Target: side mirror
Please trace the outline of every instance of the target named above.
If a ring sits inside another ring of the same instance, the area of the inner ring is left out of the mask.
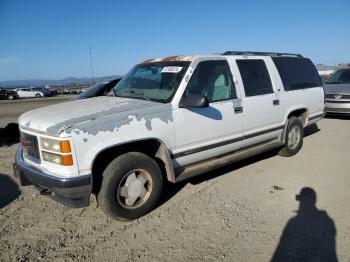
[[[181,104],[180,105],[181,107],[196,108],[204,108],[209,106],[209,102],[207,97],[199,94],[190,94],[181,100]]]

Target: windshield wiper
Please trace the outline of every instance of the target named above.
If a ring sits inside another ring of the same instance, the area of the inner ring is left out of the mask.
[[[142,93],[140,93],[136,92],[132,90],[129,92],[132,94],[134,94],[146,100],[151,101],[151,99],[147,97]]]

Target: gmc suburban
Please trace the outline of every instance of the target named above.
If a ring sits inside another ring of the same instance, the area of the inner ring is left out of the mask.
[[[41,193],[71,207],[87,207],[92,193],[96,195],[99,205],[107,214],[116,219],[126,221],[141,217],[156,207],[166,180],[175,183],[218,167],[272,149],[279,148],[279,155],[287,157],[293,156],[302,148],[304,127],[314,123],[324,116],[324,92],[321,80],[311,60],[297,54],[229,51],[221,54],[186,56],[175,56],[148,60],[135,65],[113,88],[113,95],[66,102],[30,111],[21,115],[19,119],[21,142],[16,154],[14,169],[15,176],[19,178],[22,186],[35,185]]]

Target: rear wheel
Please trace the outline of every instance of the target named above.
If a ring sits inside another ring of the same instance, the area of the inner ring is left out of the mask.
[[[36,95],[35,93],[35,97],[41,97],[41,94],[37,93]]]
[[[8,100],[12,100],[16,98],[12,95],[10,94],[8,95],[7,96]]]
[[[293,156],[299,152],[303,144],[304,129],[303,126],[302,122],[299,118],[295,117],[291,117],[288,122],[287,130],[285,139],[285,143],[284,147],[280,150],[278,154],[282,156],[287,157]]]
[[[118,220],[125,221],[129,221],[140,217],[150,212],[157,204],[162,191],[163,184],[161,171],[157,163],[151,158],[143,153],[135,152],[129,152],[118,157],[109,164],[103,173],[103,178],[101,188],[98,197],[98,201],[103,211],[110,216]]]

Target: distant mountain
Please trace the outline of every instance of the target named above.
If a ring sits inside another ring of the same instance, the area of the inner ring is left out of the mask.
[[[333,70],[337,68],[337,66],[332,66],[320,64],[317,64],[315,65],[317,70],[320,71],[322,71]]]
[[[91,78],[87,77],[78,78],[74,77],[66,77],[66,78],[59,80],[37,79],[22,80],[4,81],[0,81],[0,86],[3,87],[10,87],[8,88],[19,87],[39,86],[52,85],[60,85],[58,86],[73,84],[80,84],[91,83]],[[97,77],[94,78],[94,82],[106,81],[114,79],[120,77],[122,77],[118,75],[113,75],[109,76]]]

